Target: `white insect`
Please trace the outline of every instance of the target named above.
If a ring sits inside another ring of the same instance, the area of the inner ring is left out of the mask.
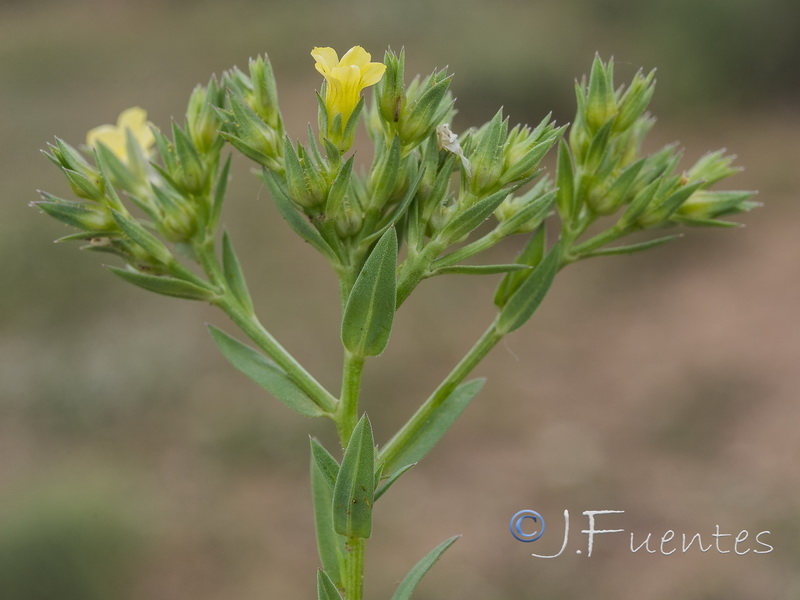
[[[436,129],[439,147],[456,155],[460,158],[462,166],[467,176],[471,177],[471,165],[469,161],[465,156],[458,140],[458,136],[450,130],[449,124],[445,123],[438,126]]]

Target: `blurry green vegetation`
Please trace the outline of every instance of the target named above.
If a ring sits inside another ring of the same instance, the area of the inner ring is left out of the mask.
[[[141,555],[141,534],[134,526],[132,506],[91,487],[78,488],[49,485],[29,491],[14,503],[4,507],[0,516],[0,597],[12,600],[124,600],[131,597],[136,566]]]

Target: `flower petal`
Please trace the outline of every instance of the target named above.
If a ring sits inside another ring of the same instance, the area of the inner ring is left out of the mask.
[[[125,138],[122,130],[112,125],[105,124],[92,129],[87,134],[87,145],[96,149],[101,142],[104,145],[116,155],[124,159],[127,155],[125,144]]]
[[[370,63],[361,69],[361,87],[367,87],[378,83],[385,73],[386,67],[383,63]]]
[[[347,66],[354,65],[362,68],[368,65],[371,59],[371,55],[365,51],[363,47],[359,46],[354,46],[343,56],[340,62],[340,66]]]
[[[315,67],[320,73],[324,75],[329,72],[339,64],[338,55],[334,49],[330,47],[315,47],[311,52],[312,57],[316,60]]]

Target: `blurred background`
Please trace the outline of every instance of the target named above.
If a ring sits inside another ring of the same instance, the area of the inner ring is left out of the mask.
[[[11,600],[236,600],[312,598],[316,563],[307,475],[309,431],[334,447],[327,424],[296,416],[233,370],[211,344],[204,322],[229,328],[223,316],[202,305],[154,296],[121,282],[101,268],[98,256],[50,242],[69,231],[28,206],[40,189],[67,196],[67,184],[39,151],[56,135],[77,146],[88,130],[139,104],[161,128],[182,117],[192,86],[259,53],[269,53],[276,72],[288,132],[297,139],[316,118],[314,92],[321,84],[308,52],[318,44],[345,50],[360,43],[378,59],[387,46],[408,51],[407,75],[449,65],[459,112],[453,130],[483,123],[502,105],[513,122],[536,123],[550,110],[562,124],[574,114],[573,81],[588,71],[594,53],[615,58],[619,84],[639,69],[659,68],[651,149],[676,140],[686,148],[687,165],[707,151],[726,146],[746,168],[727,187],[758,190],[765,207],[741,218],[743,230],[690,231],[678,242],[638,256],[592,260],[564,271],[535,319],[494,351],[477,372],[490,381],[443,443],[381,501],[367,559],[367,597],[387,599],[407,570],[434,545],[456,533],[465,534],[423,581],[417,599],[764,600],[800,597],[800,449],[799,220],[800,168],[800,4],[792,0],[589,0],[389,2],[298,1],[2,0],[0,4],[0,449],[0,598]],[[340,358],[335,280],[322,259],[293,237],[244,161],[237,162],[224,219],[238,246],[263,322],[325,385],[337,389]],[[400,312],[389,352],[370,363],[364,393],[379,441],[384,441],[451,368],[492,318],[493,279],[448,278],[426,282]],[[758,549],[753,536],[768,529],[772,554],[630,553],[627,535],[701,533],[707,545],[718,524],[722,533],[751,533],[740,549]],[[525,507],[537,510],[548,520],[548,535],[532,545],[519,543],[508,532],[509,517]],[[598,538],[592,558],[574,553],[586,545],[584,510],[621,509],[626,513],[597,523],[627,532]],[[572,515],[571,546],[558,560],[535,560],[529,553],[554,554],[560,548],[564,508]],[[512,258],[522,240],[496,251],[503,261]]]

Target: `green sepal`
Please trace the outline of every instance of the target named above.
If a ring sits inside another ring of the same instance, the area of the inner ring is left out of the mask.
[[[178,174],[180,180],[182,189],[191,193],[199,193],[205,188],[206,184],[207,174],[197,150],[188,134],[173,121],[172,128],[172,133],[180,170]]]
[[[374,501],[375,450],[372,429],[368,419],[365,414],[355,426],[344,454],[342,462],[333,492],[333,525],[336,532],[347,537],[370,538],[372,530],[372,509]]]
[[[556,244],[528,276],[501,309],[495,322],[497,332],[502,335],[508,334],[522,326],[532,315],[541,303],[550,287],[559,269],[561,258],[560,244]]]
[[[745,226],[742,224],[737,222],[705,217],[697,217],[688,215],[674,214],[669,220],[674,223],[687,226],[698,227],[734,228],[739,228]]]
[[[379,487],[376,484],[376,490],[374,496],[374,500],[375,502],[390,489],[390,488],[399,478],[409,470],[414,467],[417,463],[411,463],[399,469],[395,472]]]
[[[449,245],[461,241],[488,218],[515,188],[506,188],[480,200],[467,209],[457,213],[455,217],[444,226],[438,237],[445,241]]]
[[[76,194],[99,203],[102,203],[104,199],[104,194],[99,188],[99,181],[93,181],[81,173],[65,168],[61,168]]]
[[[204,288],[184,280],[166,276],[159,276],[146,274],[135,271],[110,266],[106,266],[111,272],[130,283],[149,291],[168,296],[186,299],[212,302],[216,297],[212,290]]]
[[[366,237],[361,244],[370,244],[384,235],[388,229],[396,225],[399,220],[405,215],[415,196],[418,188],[425,172],[420,172],[408,189],[403,199],[392,212],[385,224],[381,226],[378,230]]]
[[[374,179],[371,178],[370,185],[370,204],[375,208],[382,208],[389,199],[395,187],[400,171],[401,147],[399,137],[395,136],[388,148],[388,153],[384,147],[382,151],[382,156],[377,157],[372,169]]]
[[[607,121],[598,131],[594,136],[587,152],[586,156],[582,162],[584,167],[590,171],[599,168],[601,164],[606,157],[609,140],[614,121],[613,117]]]
[[[365,103],[365,98],[362,96],[348,119],[348,121],[343,128],[342,137],[347,147],[339,149],[343,152],[347,151],[350,147],[355,134],[355,130],[359,122]],[[334,129],[338,132],[340,127],[337,122],[337,117],[341,123],[341,115],[337,114],[334,118]]]
[[[328,114],[326,105],[323,97],[326,93],[327,82],[323,82],[320,92],[315,93],[318,106],[318,128],[320,133],[320,137],[324,140],[327,138],[329,129]]]
[[[597,206],[591,206],[598,214],[610,214],[617,210],[619,206],[630,200],[630,193],[647,159],[643,158],[626,167],[624,171],[618,176],[600,201]]]
[[[434,270],[431,276],[450,274],[483,275],[492,274],[509,273],[532,269],[529,266],[515,263],[509,264],[485,265],[455,265],[442,267]]]
[[[128,192],[135,194],[142,184],[141,180],[137,177],[131,169],[124,163],[103,143],[99,143],[95,149],[97,162],[102,172],[110,176],[115,183]]]
[[[524,226],[523,232],[531,231],[538,227],[550,213],[557,197],[557,190],[551,190],[524,205],[521,209],[512,216],[501,223],[502,231],[512,234],[518,231]],[[537,188],[533,188],[534,193]]]
[[[683,234],[674,234],[672,235],[663,237],[638,243],[612,247],[603,248],[589,252],[580,258],[632,254],[660,246],[683,237]]]
[[[420,461],[439,441],[481,389],[485,382],[485,378],[478,378],[461,384],[449,395],[416,432],[413,438],[393,456],[388,459],[384,466],[386,471],[393,472]]]
[[[340,466],[338,462],[316,439],[311,438],[311,453],[313,462],[330,485],[332,491],[340,470]]]
[[[318,600],[344,600],[338,590],[336,585],[327,574],[324,570],[317,570],[317,588]]]
[[[220,131],[220,136],[227,142],[248,158],[261,165],[268,165],[273,166],[276,164],[274,159],[250,145],[246,141],[239,137],[228,132]]]
[[[699,181],[692,184],[686,185],[679,188],[668,197],[659,205],[654,209],[654,213],[660,217],[662,222],[667,221],[683,204],[692,194],[702,186],[704,182]]]
[[[344,310],[341,331],[342,343],[351,354],[362,357],[369,356],[376,356],[382,353],[388,343],[391,332],[396,305],[396,284],[397,238],[394,228],[389,228],[376,244],[366,261],[353,286]]]
[[[300,214],[279,184],[277,176],[267,169],[263,169],[262,172],[264,180],[267,184],[280,213],[287,222],[291,229],[329,259],[333,264],[338,264],[339,260],[334,251],[311,224]]]
[[[227,284],[234,296],[249,314],[254,314],[254,309],[251,298],[241,266],[240,262],[236,254],[227,231],[224,231],[222,238],[222,263],[224,276]]]
[[[556,186],[557,186],[557,204],[561,219],[567,222],[571,221],[578,212],[578,208],[575,202],[575,188],[573,164],[571,154],[568,146],[563,137],[559,142],[557,161]]]
[[[229,155],[223,166],[217,179],[211,206],[208,227],[208,231],[215,231],[220,218],[229,180],[229,175],[232,155]]]
[[[636,195],[617,223],[617,228],[626,229],[634,225],[641,215],[643,215],[653,201],[657,193],[663,182],[661,179],[655,179]]]
[[[100,223],[100,219],[106,220],[108,225],[113,224],[106,213],[98,207],[84,203],[74,202],[63,200],[45,192],[40,193],[45,200],[30,203],[50,216],[68,225],[90,232],[96,229],[94,225]]]
[[[161,264],[168,265],[174,262],[174,258],[168,248],[152,234],[146,230],[143,226],[128,215],[112,209],[110,211],[114,220],[123,232],[132,240],[141,247],[152,257]]]
[[[221,352],[235,368],[252,380],[290,408],[305,416],[317,417],[326,414],[279,366],[258,351],[234,338],[216,327],[209,325],[208,329],[216,345]]]
[[[456,542],[461,537],[460,535],[451,537],[440,544],[419,561],[409,572],[400,584],[390,600],[409,600],[421,579],[446,550]]]
[[[338,474],[338,464],[323,447],[312,438],[311,443],[312,457],[310,466],[311,474],[311,484],[314,514],[315,528],[319,557],[325,571],[337,585],[342,583],[346,552],[346,540],[335,531],[333,525],[333,493],[335,482],[335,476],[333,483],[330,478],[334,463]]]
[[[336,215],[341,207],[345,197],[350,188],[352,169],[355,157],[351,156],[339,169],[331,185],[326,199],[325,210],[326,215]]]

